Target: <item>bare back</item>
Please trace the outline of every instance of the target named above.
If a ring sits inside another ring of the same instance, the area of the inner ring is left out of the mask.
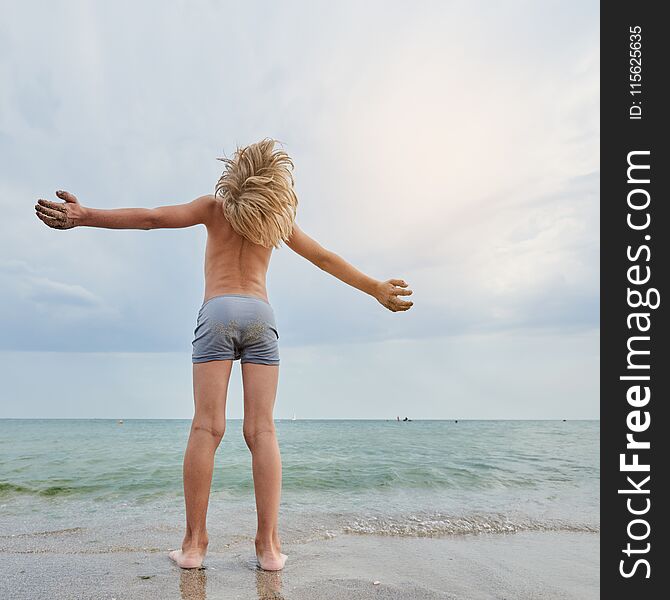
[[[226,294],[243,294],[255,296],[268,301],[266,286],[266,275],[271,257],[272,249],[252,243],[235,232],[223,214],[222,199],[212,197],[216,201],[212,205],[209,217],[205,224],[207,228],[207,238],[204,267],[205,281],[205,290],[203,302],[214,296]]]

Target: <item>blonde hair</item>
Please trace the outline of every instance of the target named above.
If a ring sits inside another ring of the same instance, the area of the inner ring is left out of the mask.
[[[293,188],[294,182],[292,171],[294,167],[292,159],[281,149],[274,150],[276,140],[267,138],[258,142],[236,150],[232,158],[218,158],[227,165],[215,188],[215,195],[223,199],[223,210],[226,218],[237,233],[252,242],[267,247],[277,247],[291,235],[296,215],[298,200]]]

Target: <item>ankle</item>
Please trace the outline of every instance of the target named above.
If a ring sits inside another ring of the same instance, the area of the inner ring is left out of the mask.
[[[201,535],[197,536],[193,535],[186,535],[183,541],[182,546],[182,550],[192,550],[197,549],[206,550],[208,546],[208,535]]]
[[[272,537],[268,538],[262,538],[256,537],[255,542],[255,547],[258,552],[273,552],[276,550],[277,546],[276,540]]]
[[[187,551],[194,551],[205,552],[208,547],[208,543],[200,541],[196,543],[190,542],[184,542],[182,545],[182,551],[186,552]]]

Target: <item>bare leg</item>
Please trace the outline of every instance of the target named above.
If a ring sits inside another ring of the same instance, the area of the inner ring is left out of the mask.
[[[193,364],[193,383],[195,410],[183,465],[183,474],[186,511],[186,530],[181,550],[172,550],[168,556],[183,568],[195,568],[200,567],[207,551],[208,539],[206,527],[206,518],[213,471],[215,452],[224,434],[225,424],[226,395],[233,361],[211,361]]]
[[[282,553],[278,532],[278,518],[281,490],[282,467],[280,453],[275,431],[273,413],[278,380],[279,367],[275,366],[245,363],[242,367],[244,390],[244,418],[243,431],[245,440],[252,454],[252,465],[258,524],[255,542],[257,559],[262,569],[274,571],[282,569],[288,556]]]

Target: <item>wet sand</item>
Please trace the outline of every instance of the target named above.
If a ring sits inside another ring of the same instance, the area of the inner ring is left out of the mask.
[[[89,548],[77,529],[68,532],[27,538],[2,536],[0,547],[4,567],[0,583],[0,597],[16,600],[31,599],[180,600],[287,600],[448,599],[471,600],[497,599],[520,600],[546,598],[554,600],[587,600],[599,598],[599,535],[594,533],[552,532],[529,532],[513,534],[488,534],[434,538],[340,534],[331,538],[284,545],[282,549],[289,557],[283,572],[271,573],[257,569],[251,540],[245,538],[225,544],[213,542],[203,570],[180,570],[166,555],[173,546],[143,548],[136,542],[107,549]]]

